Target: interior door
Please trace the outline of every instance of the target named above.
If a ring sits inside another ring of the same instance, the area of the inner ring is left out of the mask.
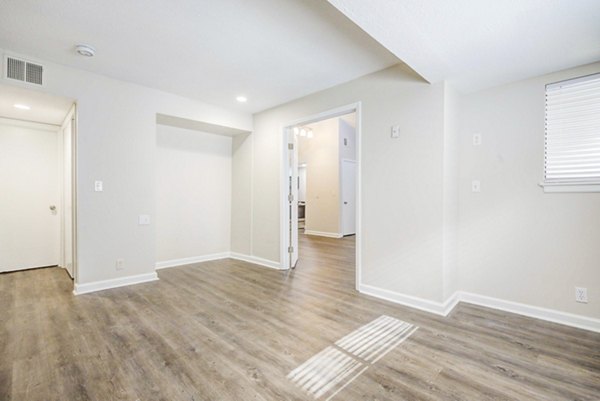
[[[351,160],[342,160],[342,231],[343,235],[352,235],[356,233],[356,162]]]
[[[73,213],[72,202],[73,195],[72,188],[72,146],[73,124],[73,118],[69,116],[62,130],[63,172],[63,186],[64,190],[63,201],[63,211],[64,225],[62,230],[63,236],[63,266],[72,278],[74,277],[73,268],[73,221],[72,217]]]
[[[59,151],[58,130],[54,127],[50,128],[40,125],[0,119],[0,183],[2,190],[0,198],[0,271],[4,272],[46,266],[58,265],[60,256],[60,215],[58,211],[60,197],[59,184]]]
[[[288,172],[288,200],[289,212],[288,210],[290,232],[288,253],[289,253],[290,268],[295,268],[298,260],[298,176],[298,151],[297,140],[292,130],[288,130],[288,163],[289,167]]]

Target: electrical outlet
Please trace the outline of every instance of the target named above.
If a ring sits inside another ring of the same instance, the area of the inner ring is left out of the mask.
[[[482,141],[482,137],[480,133],[475,133],[474,135],[473,133],[472,143],[473,141],[473,146],[477,146],[481,145]]]
[[[575,290],[575,298],[576,302],[583,303],[588,303],[588,301],[587,288],[581,287],[576,287]]]
[[[123,270],[125,268],[124,263],[124,259],[123,259],[120,258],[116,260],[116,270]]]
[[[472,192],[477,193],[481,192],[481,184],[479,180],[473,180],[472,183]]]

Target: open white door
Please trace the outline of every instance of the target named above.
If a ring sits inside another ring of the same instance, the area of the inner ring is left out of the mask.
[[[59,183],[59,137],[57,127],[34,123],[27,123],[14,120],[0,119],[0,184],[2,188],[0,199],[0,272],[12,271],[30,268],[58,265],[60,256],[60,215],[58,210],[60,198]]]
[[[341,189],[342,195],[342,235],[351,235],[356,234],[356,162],[352,160],[342,160],[341,167],[342,171],[341,175],[342,181]]]
[[[74,278],[73,265],[73,187],[72,179],[73,163],[73,154],[72,150],[73,136],[74,114],[72,110],[67,117],[61,129],[62,139],[62,173],[63,201],[62,214],[63,218],[62,231],[62,265],[67,271],[72,279]]]
[[[298,192],[299,188],[298,169],[298,149],[296,137],[291,129],[288,129],[288,156],[289,160],[288,185],[288,200],[289,212],[288,210],[290,232],[288,252],[289,254],[290,268],[295,268],[298,260]]]

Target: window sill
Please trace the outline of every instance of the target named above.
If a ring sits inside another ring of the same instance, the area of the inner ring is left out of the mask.
[[[587,184],[575,183],[570,184],[568,183],[543,183],[543,182],[538,185],[542,187],[545,193],[587,193],[600,192],[600,183],[585,183]]]

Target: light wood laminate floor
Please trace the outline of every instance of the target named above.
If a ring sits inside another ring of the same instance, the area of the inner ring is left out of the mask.
[[[354,291],[354,238],[336,239],[301,236],[301,259],[295,271],[282,272],[232,260],[214,261],[159,271],[160,281],[73,297],[71,281],[62,269],[52,268],[0,275],[0,400],[102,400],[198,400],[312,400],[311,396],[287,379],[288,373],[342,337],[384,314],[420,326],[417,331],[338,393],[333,400],[600,400],[600,334],[580,330],[461,303],[447,319],[358,294]]]

